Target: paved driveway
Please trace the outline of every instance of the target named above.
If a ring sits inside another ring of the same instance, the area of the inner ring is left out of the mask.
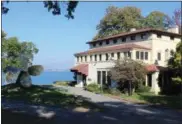
[[[177,112],[175,111],[163,109],[158,109],[152,108],[148,106],[134,104],[123,102],[125,101],[120,101],[112,98],[100,95],[85,91],[79,88],[68,87],[64,87],[60,86],[62,87],[51,87],[53,88],[57,88],[63,90],[67,90],[69,94],[80,95],[93,102],[94,102],[99,105],[109,108],[109,110],[108,111],[100,112],[94,112],[90,111],[86,112],[81,112],[69,111],[60,107],[55,107],[36,105],[26,104],[15,101],[9,101],[5,99],[2,98],[1,105],[3,109],[11,109],[16,113],[8,113],[2,112],[2,119],[4,123],[12,124],[10,122],[6,122],[8,118],[12,123],[13,124],[17,122],[16,118],[11,118],[11,116],[7,116],[10,114],[13,117],[19,116],[23,118],[23,115],[30,116],[35,116],[41,118],[37,120],[39,120],[42,118],[48,118],[48,121],[51,121],[51,124],[71,124],[75,123],[82,124],[144,124],[182,124],[182,113]],[[41,123],[41,122],[36,120],[35,122],[36,124]],[[17,112],[24,114],[22,115],[17,115]],[[33,124],[35,123],[30,123]]]

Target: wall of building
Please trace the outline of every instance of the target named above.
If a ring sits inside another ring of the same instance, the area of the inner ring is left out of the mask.
[[[165,50],[168,49],[169,51],[173,50],[175,51],[177,43],[181,42],[180,41],[180,38],[174,38],[174,40],[171,40],[169,36],[163,36],[162,34],[161,38],[157,38],[157,35],[156,34],[152,34],[152,50],[151,54],[152,58],[152,63],[155,63],[155,60],[157,60],[157,53],[160,52],[161,54],[161,59],[162,60],[158,61],[158,64],[161,66],[165,66],[167,65],[167,61],[165,55]],[[169,53],[170,55],[170,52]]]

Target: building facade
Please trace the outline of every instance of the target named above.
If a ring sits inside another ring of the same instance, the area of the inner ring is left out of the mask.
[[[89,50],[81,52],[75,54],[75,64],[71,71],[75,73],[75,79],[77,83],[76,87],[82,87],[89,84],[93,83],[104,84],[108,84],[112,86],[117,85],[109,78],[108,73],[114,65],[113,60],[121,59],[125,57],[128,57],[134,60],[142,61],[142,62],[146,63],[146,68],[148,72],[146,76],[146,80],[145,85],[151,87],[151,91],[155,92],[157,94],[160,90],[158,83],[158,78],[161,67],[167,67],[167,62],[170,57],[170,52],[175,51],[176,45],[181,41],[181,36],[178,32],[178,28],[175,27],[165,31],[150,28],[144,29],[138,29],[140,30],[133,29],[129,32],[123,33],[116,35],[96,40],[87,42],[89,46]]]

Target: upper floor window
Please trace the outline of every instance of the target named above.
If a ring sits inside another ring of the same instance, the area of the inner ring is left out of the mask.
[[[165,60],[168,60],[170,55],[169,50],[167,48],[165,51]]]
[[[131,36],[131,40],[135,40],[136,38],[136,36]]]
[[[114,53],[111,53],[111,57],[114,57]]]
[[[174,36],[170,36],[170,40],[174,40]]]
[[[161,34],[157,34],[157,38],[161,38]]]
[[[87,62],[87,56],[85,56],[85,62]]]
[[[124,36],[122,39],[122,42],[126,42],[126,38]]]
[[[145,39],[146,35],[145,33],[143,34],[141,34],[141,39]]]
[[[90,61],[92,61],[92,55],[90,55]]]
[[[110,59],[109,58],[108,54],[106,52],[106,60]]]
[[[100,61],[102,61],[102,54],[100,54],[99,57]]]
[[[117,59],[120,59],[120,52],[117,52]]]
[[[157,59],[160,60],[161,60],[161,53],[159,51],[157,54]]]
[[[148,60],[148,52],[145,52],[145,60]]]
[[[143,60],[144,58],[144,52],[140,52],[140,59]]]
[[[139,59],[139,51],[136,51],[136,59]]]
[[[109,40],[106,40],[106,44],[108,45],[110,43]]]
[[[97,61],[97,55],[95,55],[95,61]]]
[[[102,46],[102,42],[99,42],[99,45]]]
[[[117,43],[117,39],[114,39],[113,42],[115,45]]]
[[[93,43],[93,47],[96,47],[96,43]]]

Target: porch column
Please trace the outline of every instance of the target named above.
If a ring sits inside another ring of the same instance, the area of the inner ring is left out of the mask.
[[[145,84],[146,87],[148,84],[148,75],[146,75]]]
[[[152,86],[151,91],[155,93],[156,94],[158,94],[160,90],[158,83],[159,72],[156,72],[152,74]]]

